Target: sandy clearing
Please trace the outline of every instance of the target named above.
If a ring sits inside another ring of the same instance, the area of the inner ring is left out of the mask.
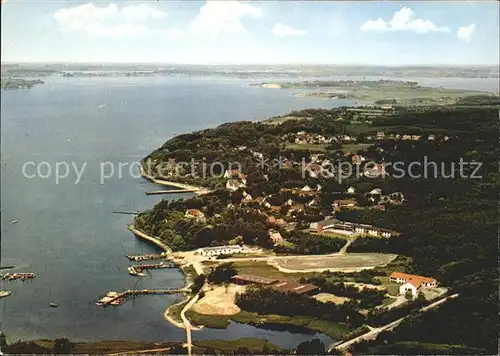
[[[362,289],[365,288],[370,289],[385,290],[387,289],[386,286],[380,285],[369,284],[354,282],[344,282],[344,284],[358,287],[358,289]]]
[[[224,286],[214,286],[211,290],[207,290],[204,297],[197,302],[193,307],[193,310],[198,313],[208,315],[233,315],[239,313],[240,309],[235,303],[235,299],[236,293],[242,292],[245,290],[245,286],[230,284],[227,288]]]
[[[337,296],[329,293],[320,293],[312,297],[315,299],[322,302],[332,302],[336,304],[342,304],[347,301],[349,300],[349,298]]]

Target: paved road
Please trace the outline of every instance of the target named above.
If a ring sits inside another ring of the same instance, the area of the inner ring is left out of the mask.
[[[199,298],[199,294],[198,294],[192,298],[181,311],[180,316],[184,324],[184,326],[186,330],[186,337],[187,343],[183,346],[187,347],[188,351],[188,355],[191,356],[192,354],[192,341],[191,332],[192,326],[189,320],[186,316],[185,313],[197,302]]]
[[[399,325],[408,315],[403,317],[381,327],[375,328],[369,326],[370,331],[362,335],[347,341],[343,342],[339,344],[332,344],[329,349],[330,352],[333,349],[345,349],[354,344],[360,341],[373,339],[381,332],[386,330],[390,330]],[[443,303],[448,299],[457,298],[458,294],[453,295],[449,296],[432,303],[431,304],[420,309],[420,311],[424,312],[431,309],[436,307]]]

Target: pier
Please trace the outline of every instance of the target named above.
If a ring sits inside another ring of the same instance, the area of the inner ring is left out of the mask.
[[[145,192],[146,195],[157,195],[168,194],[187,193],[192,193],[197,192],[200,190],[198,189],[175,189],[173,190],[162,190]]]
[[[139,211],[135,212],[121,211],[112,211],[113,214],[117,214],[132,215],[138,215],[139,213]]]
[[[22,280],[22,281],[31,279],[35,278],[36,274],[34,273],[8,273],[0,277],[4,280],[10,280],[8,281],[14,280]]]
[[[143,264],[139,265],[131,266],[128,267],[128,271],[130,275],[139,276],[145,276],[144,270],[153,269],[175,268],[177,268],[176,264],[172,262],[168,263],[160,262],[162,263],[156,264]]]
[[[167,258],[167,256],[168,256],[166,252],[163,252],[159,254],[154,254],[134,255],[126,255],[126,256],[129,260],[137,262],[151,260]]]
[[[184,293],[189,293],[190,291],[184,288],[180,289],[175,289],[155,289],[131,290],[127,290],[121,293],[115,292],[110,291],[103,297],[98,300],[95,305],[104,307],[110,305],[116,306],[120,305],[125,301],[127,297],[141,295],[164,295]]]

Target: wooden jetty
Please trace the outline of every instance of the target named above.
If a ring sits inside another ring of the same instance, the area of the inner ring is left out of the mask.
[[[154,254],[134,255],[126,255],[126,256],[129,260],[138,262],[143,261],[159,259],[163,259],[168,257],[168,254],[165,252],[163,252],[159,254]]]
[[[113,214],[117,214],[132,215],[138,215],[139,213],[139,211],[135,212],[121,211],[112,211]]]
[[[4,280],[22,280],[22,281],[31,279],[35,278],[36,274],[34,273],[8,273],[0,277]]]
[[[162,263],[156,264],[144,264],[129,266],[128,269],[129,274],[136,276],[144,276],[146,275],[144,271],[150,269],[154,269],[173,268],[177,268],[176,264],[172,262],[168,263],[160,262]]]
[[[116,306],[120,305],[124,302],[127,297],[141,295],[153,295],[157,294],[161,295],[187,293],[190,291],[186,289],[171,289],[153,289],[131,290],[127,290],[121,293],[115,292],[110,291],[103,297],[98,300],[95,305],[104,307],[110,305]]]
[[[197,192],[200,190],[198,189],[175,189],[173,190],[162,190],[145,192],[146,195],[157,195],[168,194],[187,193],[192,193]]]

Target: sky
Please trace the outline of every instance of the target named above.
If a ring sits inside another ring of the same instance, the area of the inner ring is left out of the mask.
[[[204,64],[324,64],[371,65],[499,65],[499,3],[486,1],[466,2],[429,1],[421,2],[399,1],[370,2],[286,1],[129,1],[72,1],[2,0],[1,45],[2,62],[126,62]]]

